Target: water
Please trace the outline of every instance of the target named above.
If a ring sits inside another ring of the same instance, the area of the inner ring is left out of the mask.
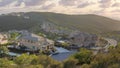
[[[65,60],[75,53],[77,52],[74,51],[70,51],[72,52],[65,53],[61,53],[54,55],[51,56],[52,58],[56,60],[61,61]]]
[[[21,54],[16,53],[12,52],[8,52],[9,55],[12,56],[20,56]]]
[[[61,61],[65,60],[75,53],[77,52],[75,51],[71,51],[61,47],[55,47],[59,53],[60,54],[51,55],[52,58],[56,60]]]

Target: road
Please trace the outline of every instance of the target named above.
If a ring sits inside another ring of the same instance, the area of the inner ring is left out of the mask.
[[[116,47],[117,45],[117,41],[113,39],[107,38],[103,38],[108,41],[108,44],[104,47],[106,52],[107,50],[108,52],[108,48],[111,46]]]
[[[97,50],[93,52],[96,54],[97,54],[98,50],[103,49],[105,49],[105,52],[107,52],[109,47],[111,46],[116,47],[117,45],[117,41],[113,39],[107,38],[103,38],[108,41],[108,44],[104,47],[93,47],[90,49]]]

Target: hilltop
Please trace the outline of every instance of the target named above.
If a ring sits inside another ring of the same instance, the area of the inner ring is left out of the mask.
[[[120,21],[115,20],[105,17],[91,14],[81,15],[69,15],[56,13],[46,12],[29,12],[27,13],[21,12],[19,13],[12,13],[0,15],[0,31],[6,31],[15,29],[18,30],[22,30],[24,29],[29,30],[35,32],[42,31],[54,33],[69,33],[75,31],[79,31],[93,33],[100,33],[114,31],[119,31],[120,29]]]

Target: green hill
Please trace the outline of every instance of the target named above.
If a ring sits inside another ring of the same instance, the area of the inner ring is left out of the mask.
[[[87,15],[68,15],[55,13],[45,12],[32,12],[24,13],[20,12],[22,13],[13,13],[2,15],[0,17],[0,31],[6,31],[14,29],[20,30],[25,29],[33,31],[41,31],[41,30],[55,33],[56,31],[58,34],[60,29],[62,31],[60,32],[71,31],[77,30],[85,32],[98,33],[114,31],[119,31],[120,29],[120,21],[115,20],[101,16],[89,14]]]

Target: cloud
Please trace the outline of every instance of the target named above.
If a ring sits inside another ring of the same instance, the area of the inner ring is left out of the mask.
[[[57,5],[53,3],[48,5],[44,5],[40,8],[43,10],[48,10],[56,6]]]
[[[60,0],[59,3],[60,5],[67,6],[74,6],[75,5],[77,0]]]
[[[115,3],[111,6],[114,7],[120,7],[120,3]]]
[[[17,1],[16,6],[15,4],[16,7],[22,5],[20,4],[25,3],[26,6],[35,6],[43,4],[47,1],[49,0],[2,0],[0,3],[0,7],[2,7],[10,4],[15,1]]]
[[[99,3],[100,3],[100,7],[103,8],[107,8],[111,6],[112,0],[100,0]]]
[[[0,3],[0,7],[6,6],[7,5],[15,1],[16,0],[1,0]]]
[[[61,13],[68,14],[97,14],[111,17],[115,17],[119,15],[120,15],[120,10],[119,12],[120,6],[120,0],[0,0],[0,14],[2,13],[17,12],[24,12],[35,11],[42,12],[40,11],[51,12]],[[119,17],[120,19],[120,16]]]
[[[95,3],[90,3],[86,1],[87,2],[84,2],[77,6],[79,8],[83,8],[93,4]]]
[[[26,6],[35,6],[38,5],[43,4],[48,0],[22,0],[25,2]]]
[[[110,12],[116,13],[119,13],[120,16],[120,9],[116,9]]]

